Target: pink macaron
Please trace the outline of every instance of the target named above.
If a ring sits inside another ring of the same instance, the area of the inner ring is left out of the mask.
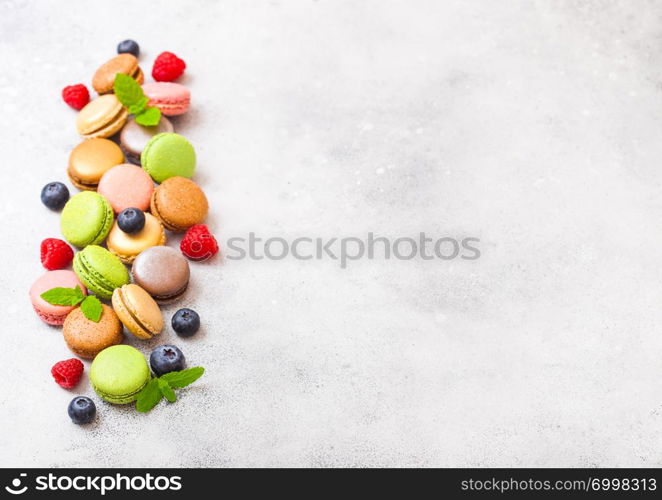
[[[56,270],[47,272],[38,279],[32,286],[29,293],[31,302],[35,311],[42,320],[47,323],[53,325],[62,325],[69,312],[74,309],[74,306],[64,306],[52,305],[41,298],[41,294],[53,288],[59,287],[72,288],[79,286],[85,295],[87,295],[87,290],[72,270]]]
[[[188,111],[190,104],[190,93],[189,89],[180,84],[169,82],[152,82],[147,83],[142,86],[144,93],[149,99],[148,105],[158,107],[164,115],[169,116],[181,115]]]
[[[154,188],[154,184],[149,174],[143,169],[135,165],[127,164],[122,164],[113,167],[104,173],[98,184],[97,192],[107,199],[116,215],[127,208],[137,208],[145,212],[149,207]]]

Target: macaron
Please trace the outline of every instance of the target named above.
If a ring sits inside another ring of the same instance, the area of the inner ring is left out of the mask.
[[[81,358],[92,359],[101,351],[113,345],[121,344],[123,337],[122,326],[117,316],[111,307],[102,304],[103,311],[99,322],[95,322],[85,316],[81,308],[76,308],[66,317],[63,327],[64,340],[71,351]]]
[[[66,240],[78,247],[84,247],[88,245],[97,245],[104,241],[110,230],[114,219],[111,205],[104,197],[93,191],[83,191],[70,198],[63,209],[61,215],[61,231]]]
[[[113,93],[98,97],[90,102],[77,114],[76,125],[79,135],[86,138],[101,137],[103,138],[111,136],[120,130],[124,125],[128,117],[128,112]]]
[[[74,308],[74,306],[65,306],[53,305],[41,298],[41,294],[53,288],[63,287],[64,288],[74,288],[78,285],[86,296],[87,294],[86,288],[73,271],[67,270],[57,270],[46,272],[34,282],[30,289],[29,294],[32,305],[38,316],[45,322],[51,325],[62,325],[66,317]]]
[[[189,261],[178,251],[168,246],[156,246],[143,251],[135,260],[132,267],[132,275],[134,283],[140,286],[159,302],[174,300],[182,296],[188,285],[190,274]]]
[[[98,354],[92,363],[89,374],[91,383],[96,393],[103,399],[114,404],[127,404],[135,401],[138,395],[151,379],[149,367],[142,353],[133,347],[126,345],[118,345],[109,347]]]
[[[101,178],[96,191],[105,198],[110,204],[114,212],[117,214],[127,208],[138,208],[143,211],[149,209],[151,198],[154,188],[154,183],[150,176],[141,168],[135,165],[125,164],[121,164],[113,167],[106,171]]]
[[[134,55],[127,53],[117,55],[98,68],[93,77],[92,84],[93,88],[100,94],[106,94],[113,91],[115,76],[118,72],[131,76],[136,80],[138,84],[142,84],[144,80],[144,75],[138,63],[138,59]]]
[[[70,154],[67,173],[72,183],[78,188],[84,190],[96,190],[102,176],[111,168],[124,162],[124,156],[119,146],[110,140],[102,138],[91,138],[83,141],[74,148]]]
[[[208,212],[208,201],[203,191],[195,182],[183,177],[172,177],[165,181],[155,189],[151,199],[150,207],[152,214],[158,218],[168,230],[175,232],[181,232],[196,224],[204,222]]]
[[[170,178],[176,176],[191,178],[194,174],[196,162],[196,155],[193,147],[189,141],[181,135],[174,133],[162,133],[156,135],[151,138],[143,150],[141,157],[142,166],[156,182],[161,183]]]
[[[73,264],[74,271],[87,288],[101,298],[106,299],[110,299],[114,290],[128,283],[129,283],[129,274],[127,269],[118,257],[106,249],[96,245],[90,245],[75,254]]]
[[[166,241],[166,236],[164,228],[160,221],[155,217],[149,213],[145,213],[145,224],[142,230],[133,234],[125,233],[119,226],[117,220],[113,225],[107,239],[107,248],[114,254],[118,256],[123,263],[127,264],[131,264],[138,254],[150,247],[160,245],[165,245]]]
[[[155,135],[161,133],[170,133],[174,132],[174,128],[170,120],[162,116],[158,125],[149,127],[138,124],[133,117],[129,119],[123,128],[120,135],[120,145],[125,152],[129,160],[136,164],[140,164],[141,154],[149,140]]]
[[[152,82],[147,83],[142,86],[144,94],[149,100],[148,105],[156,107],[160,109],[163,115],[170,116],[181,115],[188,111],[190,104],[190,93],[189,89],[182,85],[177,83],[167,82]]]
[[[153,298],[144,289],[137,285],[133,284],[128,284],[114,290],[112,297],[112,304],[115,311],[123,325],[136,337],[142,339],[149,339],[161,332],[164,326],[164,321],[160,308]]]

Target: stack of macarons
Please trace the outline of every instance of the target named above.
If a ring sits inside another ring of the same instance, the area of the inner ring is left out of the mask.
[[[99,95],[90,101],[88,88],[80,84],[65,88],[62,94],[65,101],[78,110],[75,127],[83,140],[70,151],[66,177],[79,192],[69,198],[69,189],[60,182],[49,183],[42,191],[42,200],[50,209],[61,210],[60,227],[62,236],[76,251],[60,240],[42,250],[42,262],[49,270],[35,281],[28,293],[36,314],[48,325],[62,326],[65,343],[75,355],[86,360],[97,360],[90,375],[96,392],[104,400],[119,404],[133,402],[151,377],[149,368],[141,351],[122,344],[125,330],[138,339],[148,340],[162,333],[165,323],[159,304],[177,300],[187,291],[190,275],[189,260],[199,260],[185,251],[203,231],[207,233],[202,244],[210,248],[209,257],[217,252],[219,246],[203,224],[210,208],[205,193],[192,179],[196,168],[196,150],[185,137],[175,132],[175,124],[163,115],[172,117],[186,113],[190,105],[190,92],[184,85],[172,82],[184,72],[185,63],[166,51],[155,62],[152,75],[156,81],[145,83],[145,76],[139,64],[137,43],[125,40],[118,47],[119,54],[99,67],[92,79],[92,87]],[[113,92],[117,73],[131,76],[142,88],[148,106],[159,108],[161,116],[157,125],[144,126]],[[76,301],[50,302],[43,294],[55,289],[75,290]],[[179,249],[167,246],[167,232],[186,232]],[[83,305],[91,293],[101,301],[97,312],[91,314]],[[173,328],[178,331],[174,317]]]

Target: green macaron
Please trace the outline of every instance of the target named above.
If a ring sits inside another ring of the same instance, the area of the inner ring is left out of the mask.
[[[135,401],[139,393],[147,384],[151,377],[149,368],[145,358],[139,350],[127,345],[115,345],[105,349],[98,354],[92,363],[89,374],[90,380],[94,390],[102,399],[115,404],[127,404]]]
[[[61,215],[61,231],[66,240],[75,246],[81,248],[87,245],[96,245],[101,243],[107,236],[113,224],[113,211],[111,205],[103,196],[91,191],[83,191],[72,197],[66,204]]]
[[[110,299],[115,289],[129,283],[129,274],[127,269],[118,257],[106,249],[96,245],[90,245],[75,254],[73,264],[74,271],[78,277],[85,285],[88,289],[101,298],[106,299]]]
[[[171,177],[179,176],[189,178],[193,176],[195,170],[196,160],[195,150],[189,141],[181,135],[174,133],[160,133],[152,137],[143,150],[141,157],[141,162],[142,166],[156,182],[160,183]]]

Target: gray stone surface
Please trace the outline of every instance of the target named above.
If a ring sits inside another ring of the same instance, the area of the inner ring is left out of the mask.
[[[661,5],[656,2],[601,1],[563,2],[423,1],[115,2],[0,1],[1,190],[3,334],[0,466],[662,466],[662,180]],[[206,376],[171,405],[163,403],[148,415],[99,402],[100,419],[89,429],[70,424],[65,410],[72,393],[92,394],[87,379],[70,393],[56,386],[48,375],[52,363],[70,356],[58,330],[38,322],[26,297],[31,282],[40,274],[39,241],[59,235],[58,216],[41,207],[38,190],[49,180],[64,180],[68,153],[77,142],[73,113],[59,99],[61,87],[89,80],[97,66],[113,55],[116,43],[128,36],[140,41],[147,74],[157,53],[171,49],[189,64],[184,82],[193,90],[193,110],[174,125],[196,145],[200,161],[196,178],[209,195],[212,208],[209,224],[221,241],[253,230],[265,236],[361,236],[370,231],[395,237],[419,234],[479,236],[482,256],[478,261],[357,261],[343,271],[335,261],[220,261],[192,265],[192,289],[179,304],[165,308],[167,320],[178,306],[193,306],[203,317],[204,331],[194,339],[179,341],[169,327],[157,342],[133,342],[146,352],[158,342],[177,341],[192,364],[208,367]]]

